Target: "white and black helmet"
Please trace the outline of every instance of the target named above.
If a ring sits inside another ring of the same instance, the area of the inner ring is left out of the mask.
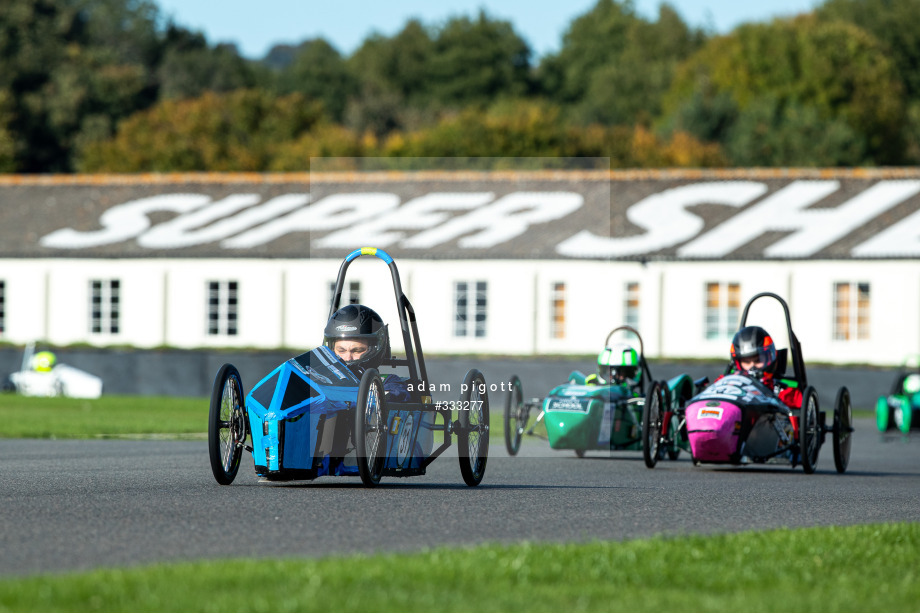
[[[339,340],[358,340],[368,344],[368,350],[359,359],[345,362],[350,366],[357,366],[365,369],[378,367],[381,363],[390,359],[390,349],[388,329],[378,314],[373,310],[363,305],[353,304],[338,309],[329,320],[324,330],[324,345],[335,351],[335,342]]]

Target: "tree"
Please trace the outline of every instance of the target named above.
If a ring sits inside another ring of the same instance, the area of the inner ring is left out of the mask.
[[[223,44],[212,47],[208,45],[203,35],[199,33],[188,32],[174,26],[170,30],[165,42],[162,61],[157,67],[156,73],[159,87],[159,99],[195,98],[207,91],[222,93],[255,87],[259,81],[256,64],[241,57],[234,45]]]
[[[657,21],[649,21],[636,14],[632,1],[599,0],[589,12],[574,20],[564,36],[562,48],[558,54],[544,59],[538,70],[541,89],[553,99],[571,108],[571,118],[583,124],[597,122],[612,124],[648,123],[660,114],[660,100],[669,87],[677,66],[699,48],[706,37],[701,31],[689,28],[669,4],[661,4]]]
[[[144,62],[152,52],[145,32],[152,31],[151,4],[142,0],[8,0],[0,5],[0,90],[8,93],[7,107],[16,120],[8,130],[15,153],[14,170],[22,172],[68,171],[71,167],[71,152],[75,142],[87,134],[107,130],[112,118],[123,116],[151,99],[149,72]]]
[[[434,51],[428,66],[429,96],[434,103],[446,106],[464,106],[471,103],[487,104],[501,97],[519,97],[529,92],[531,50],[526,42],[516,33],[509,22],[490,19],[483,10],[476,19],[461,17],[452,18],[438,31],[434,39]]]
[[[700,31],[690,29],[671,6],[663,3],[659,9],[658,22],[650,22],[643,19],[633,19],[625,32],[622,50],[617,57],[595,69],[591,74],[582,99],[575,104],[575,117],[582,123],[599,122],[609,124],[648,124],[661,113],[661,101],[671,82],[678,64],[690,56],[701,46],[704,36]]]
[[[858,166],[865,160],[866,138],[848,125],[842,117],[829,119],[822,116],[814,106],[807,106],[791,101],[783,103],[772,97],[768,96],[753,101],[738,116],[725,138],[725,152],[733,164],[741,166],[804,166],[819,167]]]
[[[81,172],[159,172],[182,171],[265,171],[282,143],[295,140],[312,129],[321,119],[321,106],[315,102],[311,103],[298,93],[278,99],[260,90],[238,90],[227,94],[208,92],[199,98],[184,100],[165,100],[148,110],[134,115],[121,123],[114,139],[86,144],[76,165]]]
[[[298,92],[310,99],[322,101],[327,114],[335,121],[341,121],[345,114],[346,106],[350,98],[356,95],[358,85],[357,80],[348,69],[344,60],[337,50],[322,38],[303,42],[299,47],[290,66],[280,71],[276,79],[276,90],[282,95]]]
[[[681,128],[676,118],[687,115],[687,105],[694,105],[699,109],[726,109],[726,99],[742,114],[752,105],[769,96],[781,114],[788,108],[802,110],[829,126],[848,127],[865,142],[863,164],[888,164],[900,160],[904,150],[900,129],[905,117],[903,89],[891,62],[876,39],[856,26],[841,22],[820,22],[812,15],[791,19],[741,26],[729,35],[712,39],[681,67],[665,99],[662,125]],[[696,134],[702,139],[710,135]]]

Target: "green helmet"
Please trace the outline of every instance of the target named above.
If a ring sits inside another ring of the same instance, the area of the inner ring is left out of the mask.
[[[50,372],[56,363],[56,358],[53,352],[47,351],[43,351],[35,354],[31,360],[31,366],[35,371],[44,372]]]
[[[912,394],[920,392],[920,374],[915,373],[907,376],[904,380],[903,385],[903,389],[906,394]]]
[[[598,374],[610,384],[637,384],[641,377],[639,361],[639,356],[635,349],[625,344],[617,344],[603,350],[598,356]]]

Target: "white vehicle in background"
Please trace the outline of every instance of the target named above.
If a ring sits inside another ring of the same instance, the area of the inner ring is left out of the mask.
[[[34,343],[27,345],[24,351],[21,370],[10,374],[3,382],[3,391],[14,392],[27,396],[55,397],[60,396],[75,398],[99,398],[102,394],[103,382],[101,378],[66,364],[58,364],[53,353],[45,351],[35,353]]]

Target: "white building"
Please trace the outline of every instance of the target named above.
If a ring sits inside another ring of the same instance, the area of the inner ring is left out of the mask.
[[[785,297],[808,362],[895,364],[920,347],[920,170],[838,171],[781,171],[355,174],[8,177],[0,179],[0,341],[21,344],[37,340],[60,346],[71,344],[192,347],[306,348],[318,344],[329,309],[331,289],[343,257],[356,247],[374,244],[396,257],[405,291],[416,311],[425,352],[525,355],[595,353],[613,327],[628,323],[641,330],[649,358],[723,358],[747,298],[765,290]],[[362,257],[350,267],[346,292],[381,312],[399,341],[390,274],[384,262]],[[777,314],[752,311],[751,318],[781,338]]]

